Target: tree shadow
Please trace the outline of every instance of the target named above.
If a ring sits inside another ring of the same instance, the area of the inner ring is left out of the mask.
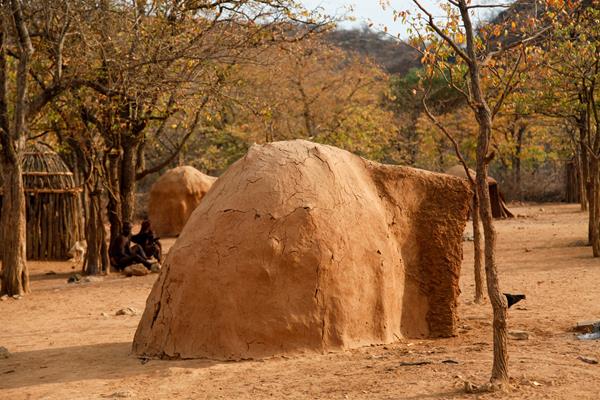
[[[149,360],[146,364],[131,354],[131,343],[126,341],[121,343],[107,343],[12,353],[8,359],[0,359],[0,390],[21,388],[43,384],[58,383],[97,379],[105,380],[118,379],[144,374],[160,372],[174,367],[187,368],[206,368],[215,365],[218,361],[206,360],[189,360],[175,361]]]
[[[404,397],[405,400],[431,399],[443,399],[468,398],[474,395],[467,394],[464,390],[460,390],[456,389],[456,390],[447,391],[435,393],[423,394],[413,396],[409,397]]]
[[[41,281],[50,281],[54,280],[59,281],[66,284],[68,278],[73,275],[77,273],[81,274],[80,270],[67,272],[42,273],[30,274],[30,282]]]

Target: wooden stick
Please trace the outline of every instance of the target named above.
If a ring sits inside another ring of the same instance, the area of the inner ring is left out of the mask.
[[[24,176],[41,176],[39,177],[46,176],[73,176],[73,172],[46,172],[30,171],[26,171],[21,174]]]

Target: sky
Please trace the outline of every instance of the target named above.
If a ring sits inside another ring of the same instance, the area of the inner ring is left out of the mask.
[[[320,7],[328,14],[341,16],[348,13],[349,6],[353,8],[351,14],[356,18],[356,22],[351,22],[341,23],[342,27],[349,27],[371,22],[373,23],[373,29],[379,30],[383,30],[383,26],[387,26],[390,33],[395,35],[400,34],[403,38],[407,37],[405,28],[400,21],[394,22],[393,15],[392,9],[415,11],[416,8],[411,0],[390,0],[392,8],[385,10],[382,7],[379,0],[301,0],[304,6],[310,10]],[[420,3],[434,14],[435,16],[443,14],[438,5],[439,0],[421,0]],[[497,2],[504,4],[507,0]]]

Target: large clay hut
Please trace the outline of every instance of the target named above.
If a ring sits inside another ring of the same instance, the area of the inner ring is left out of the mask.
[[[498,182],[492,177],[489,175],[487,179],[489,191],[493,217],[498,219],[513,218],[514,214],[507,207],[504,197],[499,188]],[[446,174],[467,179],[467,176],[464,167],[461,165],[456,165],[445,171]],[[469,171],[471,177],[475,178],[476,172],[469,168]]]
[[[401,338],[442,337],[455,335],[462,249],[462,235],[467,219],[472,191],[463,179],[411,168],[377,164],[334,147],[298,140],[254,146],[222,175],[194,212],[171,250],[149,297],[133,343],[133,353],[143,357],[174,358],[203,358],[233,360],[310,352],[317,353],[396,341]]]
[[[149,207],[149,217],[156,235],[163,237],[173,237],[179,235],[190,216],[217,178],[206,175],[191,166],[182,166],[168,170],[153,185],[150,192]]]
[[[23,162],[23,178],[26,197],[26,211],[27,215],[26,238],[27,258],[31,260],[63,260],[69,258],[69,252],[73,245],[83,237],[83,225],[79,195],[81,189],[77,187],[72,173],[59,155],[45,146],[36,144],[28,146],[25,152]],[[0,188],[0,206],[2,190]]]

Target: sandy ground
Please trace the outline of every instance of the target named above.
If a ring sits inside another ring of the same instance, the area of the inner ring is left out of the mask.
[[[130,355],[130,344],[140,316],[115,316],[117,310],[128,306],[142,311],[156,275],[129,279],[114,274],[99,281],[81,284],[66,284],[72,269],[69,263],[32,263],[32,293],[23,299],[0,302],[0,345],[8,348],[12,356],[0,360],[0,399],[92,399],[115,398],[153,399],[255,399],[268,398],[309,399],[456,399],[466,398],[555,399],[592,399],[600,393],[600,366],[583,363],[577,356],[600,358],[600,341],[578,341],[570,329],[579,320],[600,319],[599,290],[600,260],[593,260],[590,247],[582,247],[586,234],[586,216],[574,205],[538,205],[512,208],[521,217],[496,223],[499,234],[498,258],[502,287],[506,291],[527,293],[527,300],[509,309],[509,329],[524,330],[532,335],[529,340],[510,340],[510,366],[512,389],[506,393],[467,395],[462,388],[464,379],[481,385],[488,379],[491,368],[491,344],[490,305],[473,305],[472,252],[470,242],[465,242],[465,259],[462,273],[460,306],[461,332],[458,337],[440,340],[405,340],[391,345],[370,347],[338,353],[231,363],[204,361],[150,361],[145,364]],[[400,366],[405,361],[432,361],[427,366]],[[454,360],[459,364],[444,364],[443,360]],[[51,270],[58,274],[46,275]]]

